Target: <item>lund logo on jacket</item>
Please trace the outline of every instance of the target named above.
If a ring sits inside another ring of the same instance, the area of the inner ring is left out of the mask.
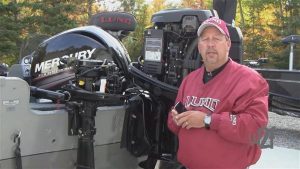
[[[199,107],[204,107],[208,109],[213,112],[216,108],[220,100],[212,98],[207,97],[205,98],[199,98],[195,96],[187,96],[186,107],[190,106]]]

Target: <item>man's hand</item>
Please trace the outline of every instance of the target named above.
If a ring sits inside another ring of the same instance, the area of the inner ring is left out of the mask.
[[[204,127],[204,118],[206,114],[206,113],[199,111],[187,111],[180,114],[178,114],[176,110],[173,109],[172,112],[173,119],[174,121],[177,125],[187,129],[194,128],[200,128]]]

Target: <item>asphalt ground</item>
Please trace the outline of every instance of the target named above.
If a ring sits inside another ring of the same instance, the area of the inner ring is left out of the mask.
[[[284,148],[300,150],[300,118],[288,116],[279,115],[275,113],[271,112],[269,114],[269,123],[267,128],[274,133],[274,146],[278,147],[282,147]]]
[[[274,135],[273,142],[273,148],[266,148],[262,149],[262,153],[261,157],[258,162],[254,165],[249,167],[252,169],[300,169],[300,118],[288,116],[279,115],[270,111],[269,116],[269,123],[266,131]],[[266,143],[267,144],[271,143],[269,139]]]

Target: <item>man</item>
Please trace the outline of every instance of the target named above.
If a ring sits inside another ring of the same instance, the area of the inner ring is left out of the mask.
[[[199,28],[197,33],[199,37],[198,44],[198,49],[202,57],[204,63],[202,67],[190,73],[183,81],[179,89],[176,102],[183,102],[187,110],[180,114],[174,109],[169,113],[168,124],[169,129],[177,135],[179,139],[179,147],[177,155],[178,160],[186,167],[190,169],[244,169],[257,162],[261,154],[261,149],[257,143],[262,135],[262,131],[266,127],[268,120],[268,94],[269,88],[267,83],[256,71],[252,69],[234,62],[228,57],[231,44],[229,33],[225,22],[215,17],[212,17],[203,22]]]

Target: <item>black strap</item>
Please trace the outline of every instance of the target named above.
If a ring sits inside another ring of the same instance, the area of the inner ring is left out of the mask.
[[[16,143],[16,147],[14,152],[16,159],[16,169],[22,169],[22,160],[21,156],[20,141],[21,143],[20,139],[21,133],[20,131],[19,133],[15,135],[14,139],[14,143]]]

